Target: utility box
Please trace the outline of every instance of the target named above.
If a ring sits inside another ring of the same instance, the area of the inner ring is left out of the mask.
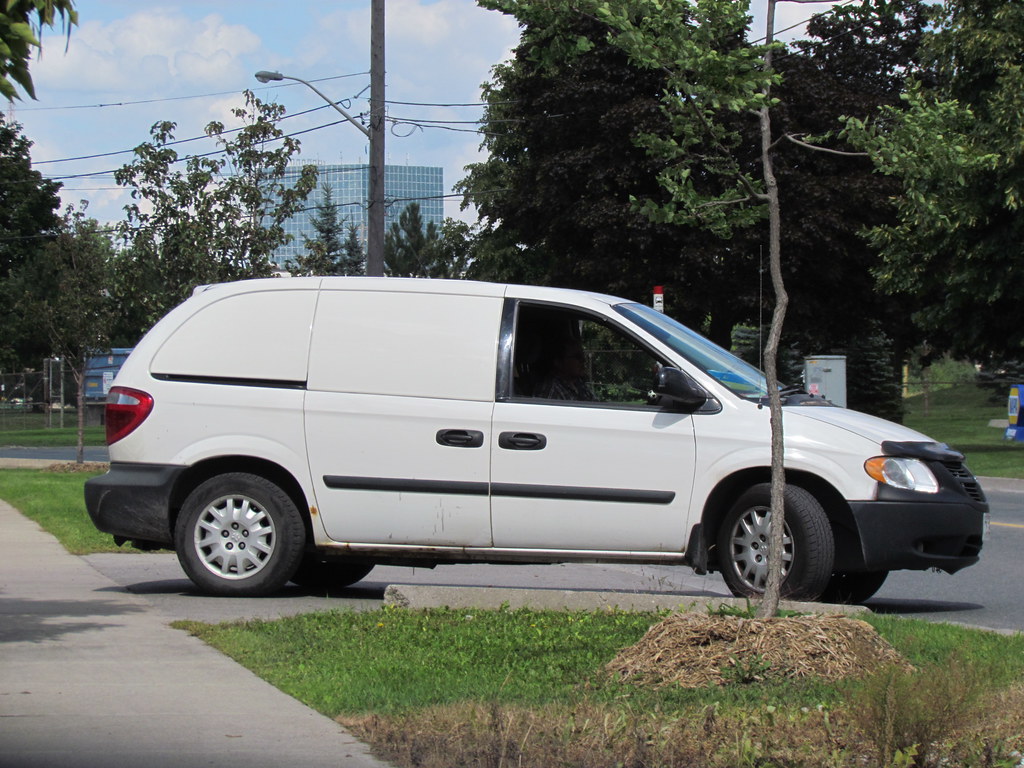
[[[1024,392],[1024,384],[1017,384],[1011,386],[1009,394],[1007,412],[1008,410],[1008,424],[1005,435],[1005,439],[1024,442],[1024,419],[1020,419],[1020,401],[1021,393]]]
[[[846,356],[823,355],[805,358],[804,377],[804,384],[806,391],[810,394],[823,397],[838,406],[846,407],[847,403],[846,372]]]
[[[88,358],[86,364],[84,382],[84,395],[87,402],[97,402],[104,403],[114,378],[132,350],[131,348],[115,348],[106,353]]]

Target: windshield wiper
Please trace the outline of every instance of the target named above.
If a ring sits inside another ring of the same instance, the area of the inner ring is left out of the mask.
[[[794,385],[780,387],[779,394],[782,401],[782,405],[834,405],[822,395],[815,395],[808,393],[802,385]],[[769,404],[769,395],[763,395],[758,400],[759,406],[765,406]]]

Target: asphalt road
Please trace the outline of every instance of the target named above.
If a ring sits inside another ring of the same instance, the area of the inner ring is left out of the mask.
[[[276,616],[336,608],[358,610],[380,606],[387,584],[415,584],[651,592],[691,596],[730,596],[719,575],[697,576],[683,567],[567,564],[538,566],[449,565],[434,569],[378,567],[361,583],[332,595],[316,594],[291,586],[278,597],[254,599],[211,598],[196,593],[172,554],[119,554],[88,555],[85,560],[127,591],[145,596],[157,609],[171,617],[209,621]],[[873,611],[1013,631],[1024,631],[1024,572],[1020,565],[1020,552],[1024,551],[1024,481],[982,479],[992,512],[992,525],[979,563],[954,575],[937,572],[895,571],[868,605]],[[66,461],[74,456],[65,449],[32,449],[0,448],[0,458],[40,458]],[[85,457],[91,461],[105,461],[106,449],[94,449]]]
[[[76,461],[76,448],[70,448],[54,447],[56,448],[4,446],[0,448],[0,458],[44,460],[49,461]],[[109,462],[109,454],[106,446],[84,446],[84,460],[88,462]]]
[[[388,584],[409,584],[574,590],[598,590],[627,593],[654,592],[689,597],[730,597],[720,575],[698,576],[685,567],[570,564],[534,566],[450,565],[429,569],[379,566],[364,581],[331,595],[313,593],[292,585],[278,596],[254,599],[213,598],[200,595],[185,577],[173,554],[98,554],[85,557],[91,565],[127,591],[144,596],[166,616],[212,622],[259,617],[266,618],[329,609],[362,610],[379,607]],[[953,575],[937,572],[894,572],[867,606],[876,612],[1010,631],[1024,631],[1024,604],[1019,554],[1024,548],[1024,483],[995,483],[987,492],[992,510],[992,525],[980,563]]]
[[[979,563],[951,576],[944,573],[901,571],[892,573],[875,597],[867,603],[871,610],[933,620],[962,623],[996,629],[1024,631],[1024,575],[1020,554],[1024,549],[1024,481],[982,480],[990,504],[992,524]]]

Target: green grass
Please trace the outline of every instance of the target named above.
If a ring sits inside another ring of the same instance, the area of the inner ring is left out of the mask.
[[[659,616],[653,613],[448,610],[411,611],[387,607],[369,612],[334,611],[284,618],[212,625],[195,622],[176,623],[294,697],[326,715],[400,712],[443,704],[472,701],[529,706],[572,702],[585,695],[589,700],[658,709],[715,706],[741,709],[783,702],[796,708],[838,703],[850,686],[846,684],[787,681],[686,690],[680,688],[648,689],[616,682],[601,672],[619,649],[636,643]],[[1008,637],[957,626],[867,614],[866,619],[915,665],[941,668],[952,655],[984,670],[993,687],[1007,686],[1024,675],[1024,635]]]
[[[941,390],[930,395],[926,404],[923,394],[905,399],[905,424],[935,439],[948,444],[966,455],[968,465],[976,475],[990,477],[1024,478],[1024,443],[1004,440],[1004,429],[988,426],[991,419],[1007,419],[1007,391],[988,389],[966,384]]]
[[[604,670],[620,650],[637,644],[660,613],[443,610],[414,611],[389,607],[369,612],[334,611],[286,618],[211,625],[195,622],[176,623],[305,704],[345,724],[377,754],[395,765],[446,768],[451,766],[676,765],[712,768],[765,765],[816,765],[852,768],[868,764],[911,765],[903,758],[917,751],[951,765],[998,765],[1024,745],[1024,687],[1024,638],[894,617],[865,617],[917,670],[881,665],[865,679],[795,680],[772,675],[695,689],[627,683]],[[650,659],[682,655],[694,663],[685,646],[662,643],[643,652]],[[821,643],[819,635],[790,636],[789,643]],[[738,666],[758,667],[756,658],[735,660]],[[716,645],[713,630],[705,642]]]
[[[16,508],[58,539],[71,554],[86,554],[100,552],[135,551],[130,547],[118,548],[109,534],[99,532],[93,525],[85,508],[83,490],[85,481],[99,473],[91,472],[57,472],[29,469],[0,469],[0,497]]]
[[[0,446],[35,447],[65,447],[77,445],[77,427],[73,426],[44,428],[40,426],[35,428],[27,428],[7,430],[0,429]],[[84,445],[89,446],[105,446],[105,426],[89,426],[84,428]]]
[[[258,621],[212,626],[190,623],[182,625],[222,651],[245,664],[278,687],[329,716],[343,712],[394,712],[416,707],[479,699],[535,705],[572,696],[580,682],[613,657],[618,648],[636,641],[651,624],[650,615],[618,613],[452,610],[416,612],[386,607],[372,612],[332,612],[309,614],[278,621]]]

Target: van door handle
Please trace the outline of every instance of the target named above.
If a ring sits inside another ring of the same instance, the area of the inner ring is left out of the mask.
[[[472,448],[481,447],[484,442],[484,436],[481,431],[460,429],[442,429],[436,433],[436,440],[438,444],[451,447],[463,447]]]
[[[504,432],[499,435],[498,445],[502,448],[512,450],[542,450],[546,445],[546,437],[541,434],[522,432]]]

